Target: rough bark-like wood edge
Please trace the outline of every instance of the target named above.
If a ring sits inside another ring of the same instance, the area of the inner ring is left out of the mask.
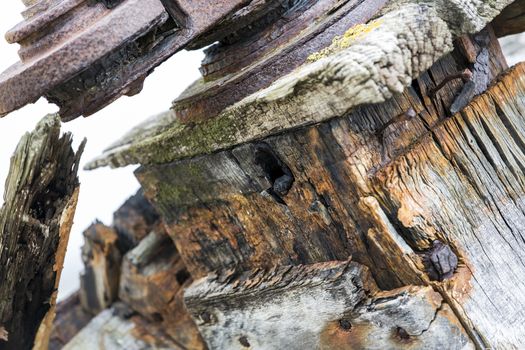
[[[28,348],[43,349],[47,346],[55,311],[57,291],[71,227],[78,197],[79,184],[77,175],[80,159],[85,143],[85,139],[77,152],[73,152],[71,134],[60,135],[60,119],[58,115],[49,115],[39,122],[34,131],[23,136],[12,157],[4,195],[5,202],[0,212],[0,278],[3,282],[0,286],[0,326],[9,338],[6,342],[0,341],[0,348]]]
[[[49,341],[53,328],[53,324],[56,314],[58,290],[61,274],[63,267],[70,233],[78,201],[79,187],[77,187],[74,192],[64,210],[61,218],[59,234],[60,238],[59,245],[55,257],[55,263],[53,268],[56,272],[55,291],[52,295],[51,300],[51,307],[44,319],[38,331],[33,349],[37,350],[40,349],[44,350],[49,348]]]
[[[172,110],[159,116],[155,122],[149,121],[132,131],[103,154],[86,165],[85,169],[93,169],[104,166],[119,167],[138,163],[145,164],[162,163],[212,152],[302,126],[326,120],[343,115],[358,105],[383,102],[400,93],[417,77],[440,58],[451,51],[453,39],[465,34],[479,31],[493,19],[510,1],[475,1],[444,0],[431,3],[396,1],[391,4],[388,12],[364,29],[365,34],[352,38],[349,46],[341,51],[312,63],[303,66],[277,81],[268,88],[253,94],[227,109],[217,117],[197,124],[185,125],[176,120]]]

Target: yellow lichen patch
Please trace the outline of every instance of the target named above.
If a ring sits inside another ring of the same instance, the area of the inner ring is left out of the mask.
[[[347,48],[359,39],[363,38],[365,36],[373,30],[381,25],[383,19],[379,19],[370,22],[366,24],[359,24],[351,28],[342,35],[334,37],[332,41],[331,45],[319,51],[312,54],[307,58],[307,62],[311,63],[340,51]]]

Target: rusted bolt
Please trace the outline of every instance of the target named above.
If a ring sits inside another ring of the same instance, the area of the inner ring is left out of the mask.
[[[339,322],[340,327],[344,330],[346,331],[350,331],[352,329],[352,325],[350,321],[347,319],[342,318]]]
[[[454,74],[450,74],[445,77],[440,83],[429,91],[428,95],[432,98],[434,98],[438,92],[442,89],[450,82],[454,80],[460,79],[465,82],[467,82],[472,79],[472,73],[469,69],[465,69],[462,71]]]
[[[438,240],[434,241],[431,249],[424,254],[424,262],[429,276],[431,280],[443,281],[445,279],[451,278],[458,264],[458,258],[449,246]]]
[[[250,344],[246,336],[241,336],[239,339],[240,344],[245,347],[248,348],[250,347]]]

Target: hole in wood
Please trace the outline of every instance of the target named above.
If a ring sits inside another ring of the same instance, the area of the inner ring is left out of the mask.
[[[293,174],[287,165],[283,163],[268,145],[264,143],[255,145],[254,162],[262,169],[264,177],[268,180],[272,187],[266,190],[266,192],[276,199],[279,203],[283,200],[279,196],[285,196],[291,188],[294,181]]]
[[[246,336],[241,336],[239,339],[240,344],[244,347],[249,348],[250,346],[250,344]]]
[[[339,322],[340,327],[344,330],[346,331],[350,331],[352,329],[352,325],[350,321],[347,319],[341,319]]]
[[[163,322],[164,319],[163,318],[161,314],[156,312],[151,315],[152,320],[156,322]]]
[[[176,273],[176,279],[179,285],[183,285],[190,277],[190,276],[189,272],[185,269],[182,270]]]
[[[395,332],[395,336],[400,340],[405,342],[410,340],[410,335],[405,329],[401,327],[397,327]]]

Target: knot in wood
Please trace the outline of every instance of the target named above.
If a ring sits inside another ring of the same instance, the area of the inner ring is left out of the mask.
[[[429,276],[431,280],[443,281],[445,279],[451,278],[458,264],[458,259],[456,255],[449,246],[438,240],[434,241],[431,249],[425,253],[424,262]]]

